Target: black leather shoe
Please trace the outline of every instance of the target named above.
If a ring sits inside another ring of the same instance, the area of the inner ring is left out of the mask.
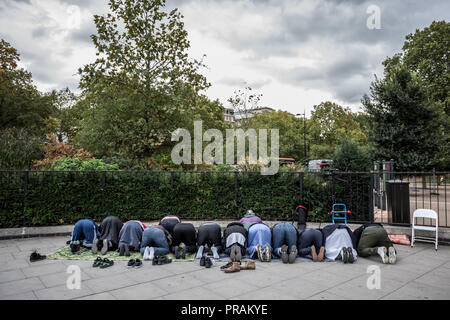
[[[205,261],[205,266],[206,268],[210,268],[212,266],[212,262],[210,258],[206,258]]]
[[[200,266],[205,266],[205,260],[206,260],[205,256],[202,256],[200,260]]]

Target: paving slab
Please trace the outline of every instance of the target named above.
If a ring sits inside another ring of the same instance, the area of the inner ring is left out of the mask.
[[[169,294],[169,292],[149,282],[150,283],[144,283],[123,288],[111,291],[110,294],[111,294],[118,299],[125,300],[143,300],[154,299]]]
[[[161,297],[161,299],[174,300],[188,300],[186,299],[193,300],[224,300],[225,297],[216,292],[213,292],[203,287],[197,287],[191,288],[186,290],[173,293],[166,295]]]
[[[29,292],[39,289],[45,288],[39,278],[33,277],[34,278],[21,279],[21,280],[6,282],[0,284],[0,298],[9,297],[7,296],[18,294]]]

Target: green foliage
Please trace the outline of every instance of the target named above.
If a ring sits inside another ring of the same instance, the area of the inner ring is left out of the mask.
[[[348,139],[343,139],[340,145],[338,145],[336,150],[333,156],[333,167],[341,171],[352,171],[356,172],[369,171],[371,167],[372,163],[370,155],[367,149],[364,149],[359,146],[358,143]]]
[[[7,42],[2,39],[0,42],[0,128],[25,128],[30,132],[37,134],[43,134],[49,132],[53,126],[48,127],[50,117],[55,114],[54,99],[54,93],[43,94],[38,91],[33,83],[31,74],[24,69],[18,68],[17,64],[20,59],[16,50]]]
[[[204,76],[198,73],[203,64],[188,57],[189,43],[181,14],[177,9],[167,12],[164,1],[144,0],[129,0],[125,1],[109,0],[110,11],[105,15],[93,17],[98,33],[91,36],[97,51],[97,60],[79,70],[81,77],[80,86],[90,108],[85,111],[83,119],[80,124],[79,139],[80,144],[97,157],[119,157],[130,160],[133,165],[151,157],[155,152],[171,144],[171,132],[191,120],[196,111],[199,91],[209,86]]]
[[[16,128],[7,128],[0,131],[0,169],[30,169],[33,160],[42,157],[43,152],[41,145],[43,141],[42,136],[34,134],[23,128],[18,129]]]
[[[279,153],[280,157],[291,157],[298,161],[304,158],[303,149],[303,119],[298,119],[293,115],[284,111],[279,111],[273,112],[265,111],[260,114],[255,115],[254,117],[250,119],[250,127],[258,131],[258,129],[279,129]],[[268,133],[268,137],[270,137],[270,133]]]
[[[119,170],[119,166],[116,164],[109,164],[99,159],[83,160],[78,158],[74,158],[66,157],[68,158],[63,158],[56,160],[48,170],[62,171],[69,170]]]
[[[428,99],[424,85],[418,76],[402,66],[391,66],[385,68],[384,79],[380,80],[376,78],[370,87],[371,97],[365,95],[362,101],[366,111],[371,117],[370,125],[371,139],[375,144],[376,148],[375,159],[394,159],[397,170],[426,170],[432,168],[437,162],[439,143],[442,136],[440,130],[439,111],[434,103]]]
[[[348,138],[363,144],[367,143],[367,138],[365,134],[362,130],[358,121],[356,121],[355,116],[349,108],[345,108],[331,102],[322,102],[321,104],[314,106],[314,110],[308,123],[308,137],[310,141],[310,148],[309,159],[327,159],[331,158],[337,146],[343,138]]]
[[[333,188],[330,182],[334,180],[335,202],[345,202],[353,213],[352,220],[368,219],[369,184],[368,175],[349,175],[331,176],[293,172],[281,172],[272,176],[263,176],[259,173],[214,171],[203,173],[196,172],[110,171],[74,171],[10,172],[0,171],[0,227],[18,227],[22,225],[24,202],[26,226],[42,226],[74,223],[80,218],[92,218],[100,220],[108,215],[116,215],[123,219],[155,220],[169,214],[175,214],[184,219],[240,219],[245,211],[251,208],[264,220],[289,220],[296,219],[293,215],[294,207],[300,203],[308,203],[311,209],[309,222],[330,222],[329,213],[332,202]],[[25,180],[27,174],[27,192],[25,193]],[[300,182],[303,187],[300,193]]]

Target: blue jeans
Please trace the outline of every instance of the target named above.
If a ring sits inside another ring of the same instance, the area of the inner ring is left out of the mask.
[[[98,227],[93,220],[87,219],[82,219],[77,222],[74,227],[72,234],[72,242],[76,241],[80,241],[81,244],[86,247],[92,247],[93,243],[95,239],[100,237],[100,232],[98,231]]]
[[[287,244],[289,253],[293,245],[297,245],[297,232],[295,228],[292,224],[288,223],[279,223],[273,228],[272,233],[272,237],[274,250],[274,254],[278,256],[282,245]]]
[[[309,256],[312,254],[311,250],[311,246],[314,245],[317,252],[323,244],[323,237],[321,231],[314,229],[307,229],[302,233],[300,237],[299,250],[299,255],[302,256]]]
[[[169,245],[166,237],[165,232],[157,227],[149,227],[143,231],[141,246],[140,250],[141,254],[144,254],[146,247],[154,247],[154,255],[164,255],[169,253]]]

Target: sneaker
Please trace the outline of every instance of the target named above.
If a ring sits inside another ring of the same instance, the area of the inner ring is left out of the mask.
[[[293,245],[290,250],[288,262],[291,264],[293,264],[295,262],[297,255],[297,249],[296,245]]]
[[[75,241],[70,244],[71,252],[74,253],[79,252],[81,247],[80,243],[79,241]]]
[[[271,260],[271,249],[269,244],[267,244],[265,245],[265,249],[264,253],[265,253],[264,259],[266,262],[270,262]]]
[[[389,247],[388,252],[388,256],[389,258],[388,257],[389,264],[395,264],[396,262],[396,252],[394,247],[392,245],[391,247]]]
[[[179,246],[175,246],[174,249],[174,254],[176,259],[180,259],[181,258],[180,256],[180,252],[179,248],[180,250]]]
[[[380,256],[383,263],[384,264],[385,264],[389,263],[387,253],[387,248],[385,247],[378,247],[377,252],[379,256]]]
[[[98,250],[98,246],[100,241],[99,239],[95,239],[91,249],[93,254],[97,254]]]
[[[341,248],[341,251],[340,252],[341,258],[344,264],[346,264],[348,261],[348,257],[346,248]]]
[[[319,253],[317,257],[318,261],[319,262],[323,261],[324,257],[325,248],[322,246],[319,251]]]
[[[152,260],[152,258],[150,258],[150,247],[146,246],[144,251],[143,258],[145,260]]]
[[[239,272],[240,270],[240,266],[239,262],[233,262],[231,266],[226,269],[224,269],[225,274],[226,273],[230,273]]]
[[[257,253],[258,257],[258,259],[262,262],[264,262],[263,251],[262,252],[262,247],[259,243],[256,248]]]
[[[210,258],[206,258],[205,260],[205,264],[204,264],[206,268],[210,268],[212,266],[212,262]]]
[[[205,261],[206,259],[203,255],[200,259],[200,266],[205,266]]]
[[[347,251],[348,261],[350,263],[354,263],[355,259],[353,253],[353,249],[351,247],[347,247]]]
[[[101,254],[104,255],[107,253],[108,249],[108,240],[106,239],[104,240],[103,241],[103,245],[101,249]]]
[[[30,258],[30,262],[34,262],[46,259],[46,256],[40,254],[35,251],[32,254],[31,252]]]
[[[318,258],[315,246],[313,244],[311,247],[311,253],[313,260],[313,262],[317,262],[318,260]]]
[[[287,252],[288,248],[287,245],[283,245],[281,248],[280,252],[281,254],[281,258],[283,263],[286,264],[288,263],[289,257]]]

